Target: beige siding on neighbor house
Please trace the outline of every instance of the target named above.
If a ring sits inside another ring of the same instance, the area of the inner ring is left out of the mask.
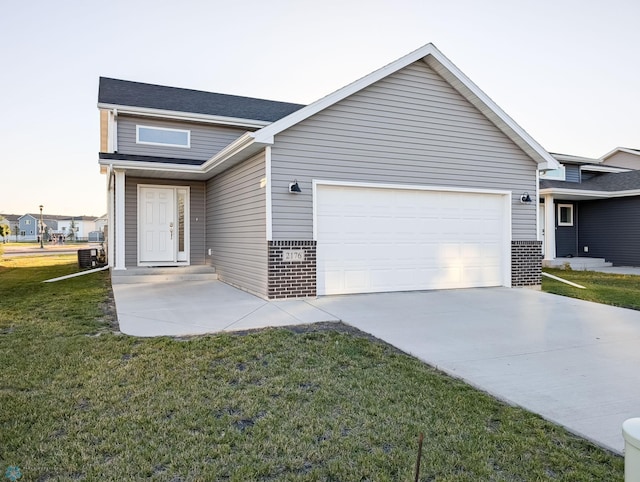
[[[147,179],[129,177],[125,178],[125,266],[130,267],[137,266],[138,260],[138,184],[149,185],[190,186],[190,265],[206,265],[204,244],[206,223],[205,214],[205,183],[196,181],[176,181],[160,179]]]
[[[418,61],[326,109],[277,135],[272,150],[272,180],[273,240],[312,240],[312,179],[362,182],[412,184],[512,191],[512,231],[514,240],[536,240],[536,205],[521,205],[518,199],[524,191],[534,195],[536,191],[536,163],[424,62]],[[288,193],[288,186],[296,178],[304,192],[296,195]]]
[[[266,228],[265,156],[261,154],[233,167],[207,182],[207,249],[211,248],[212,252],[211,264],[215,267],[220,279],[228,283],[239,286],[261,296],[267,296],[267,253]]]
[[[142,155],[200,160],[207,160],[224,147],[245,133],[247,129],[172,121],[168,121],[145,118],[138,118],[118,115],[118,153],[125,154]],[[136,125],[189,130],[191,133],[190,148],[173,147],[144,144],[136,144]]]
[[[100,111],[100,152],[108,152],[108,147],[109,143],[108,136],[109,111],[102,109]]]
[[[602,163],[605,165],[616,167],[621,167],[636,170],[640,170],[640,152],[636,155],[625,152],[617,152]]]

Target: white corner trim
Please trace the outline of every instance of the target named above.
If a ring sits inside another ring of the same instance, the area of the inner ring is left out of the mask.
[[[115,221],[114,225],[115,231],[115,261],[114,270],[126,270],[125,261],[125,171],[114,169],[115,179]]]
[[[273,240],[273,236],[272,229],[273,231],[272,210],[272,191],[271,193],[272,185],[271,160],[271,146],[265,146],[265,171],[266,183],[265,187],[266,203],[266,240],[269,241]]]

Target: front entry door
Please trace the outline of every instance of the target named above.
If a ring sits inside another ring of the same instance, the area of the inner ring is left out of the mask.
[[[139,186],[139,262],[147,264],[166,263],[172,263],[177,261],[177,236],[178,232],[176,218],[176,192],[174,188]]]

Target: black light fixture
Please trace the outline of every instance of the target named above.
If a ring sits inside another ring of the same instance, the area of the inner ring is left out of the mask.
[[[529,204],[532,203],[532,200],[528,192],[524,192],[521,197],[520,199],[521,203],[525,204]]]
[[[297,180],[294,180],[294,182],[289,184],[289,192],[292,193],[300,193],[302,192],[301,189],[298,184]]]

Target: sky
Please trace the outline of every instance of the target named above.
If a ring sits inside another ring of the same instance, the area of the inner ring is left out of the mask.
[[[106,179],[98,172],[99,114],[96,106],[99,76],[305,104],[310,103],[428,43],[432,43],[548,151],[597,158],[617,147],[640,148],[640,3],[636,0],[459,0],[171,0],[38,0],[22,1],[2,0],[0,18],[0,214],[36,213],[41,203],[46,214],[100,216],[106,212]]]

